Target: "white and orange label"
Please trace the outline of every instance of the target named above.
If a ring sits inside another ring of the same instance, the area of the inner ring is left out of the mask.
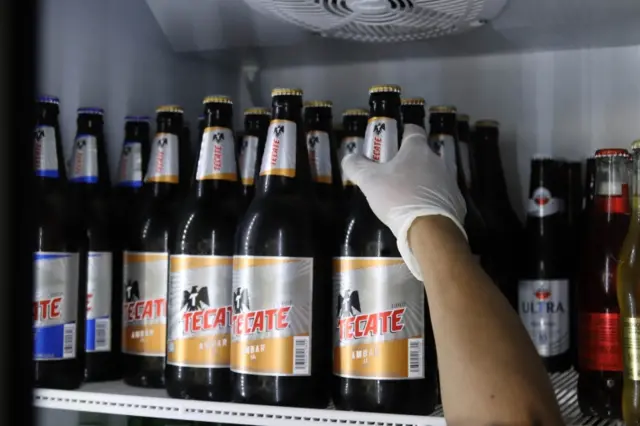
[[[257,158],[257,153],[259,141],[258,137],[253,135],[244,135],[240,149],[239,160],[239,169],[241,180],[243,185],[249,186],[254,184],[254,177]]]
[[[296,153],[297,127],[296,123],[288,120],[275,119],[271,120],[267,135],[264,153],[263,153],[260,172],[260,176],[271,175],[278,175],[288,177],[295,177],[296,167]]]
[[[167,315],[166,306],[166,299],[169,264],[169,253],[155,252],[137,252],[125,251],[123,272],[124,278],[123,294],[122,349],[123,353],[142,356],[165,356]]]
[[[235,256],[233,269],[231,370],[238,373],[289,376],[309,376],[311,372],[311,336],[312,314],[313,258],[279,257]]]
[[[177,135],[170,133],[157,133],[152,144],[151,149],[145,182],[174,183],[179,183],[179,140]]]
[[[350,154],[355,154],[362,155],[363,144],[364,138],[355,136],[349,136],[343,138],[340,145],[339,154],[339,159],[340,165],[345,157]],[[349,186],[353,185],[353,182],[347,178],[346,174],[341,166],[343,186]]]
[[[332,184],[332,178],[331,149],[329,134],[324,131],[313,130],[308,132],[307,131],[306,140],[312,178],[314,182],[321,183]]]
[[[363,152],[364,156],[375,162],[382,163],[389,161],[397,154],[399,148],[398,133],[398,125],[395,119],[388,117],[371,117],[368,121],[363,146]]]
[[[235,155],[235,143],[233,133],[230,128],[213,126],[205,129],[202,139],[200,152],[197,165],[196,180],[218,180],[237,181],[237,171]]]
[[[230,331],[232,310],[230,305],[231,299],[232,272],[233,258],[229,256],[197,255],[172,255],[170,259],[170,280],[168,298],[167,364],[181,366],[200,368],[229,368],[231,340]]]
[[[383,380],[424,379],[424,314],[424,289],[421,282],[415,279],[401,258],[363,257],[341,257],[334,259],[334,288],[332,305],[334,309],[333,370],[335,375],[343,377]]]

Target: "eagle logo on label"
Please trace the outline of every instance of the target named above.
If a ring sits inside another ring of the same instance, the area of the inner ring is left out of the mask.
[[[123,154],[124,156],[128,156],[129,155],[131,151],[131,147],[127,146],[126,145],[123,149]]]
[[[212,135],[212,139],[214,142],[215,143],[220,144],[224,139],[224,134],[220,132],[217,132]]]
[[[125,293],[126,293],[125,297],[127,302],[132,302],[140,300],[139,287],[138,281],[136,280],[137,281],[128,280],[125,286]]]
[[[76,141],[76,146],[78,150],[82,150],[85,146],[86,144],[86,140],[83,138],[81,138]]]
[[[350,142],[346,144],[346,149],[348,154],[352,154],[355,153],[356,147],[356,143],[354,142]]]
[[[285,130],[285,129],[284,125],[276,125],[274,129],[274,135],[277,137],[284,134]]]
[[[355,316],[361,312],[360,302],[359,295],[358,291],[353,291],[347,288],[342,295],[339,294],[336,308],[337,312],[337,318]]]
[[[233,310],[234,314],[244,313],[250,311],[250,301],[248,289],[240,287],[234,290],[233,295]]]
[[[34,132],[34,137],[37,142],[40,142],[45,136],[45,131],[42,129],[36,129]]]
[[[168,144],[168,139],[166,138],[160,138],[158,141],[158,146],[162,148]]]
[[[373,131],[376,135],[380,135],[382,132],[386,131],[386,124],[384,123],[376,123],[373,128]]]
[[[196,311],[201,310],[208,306],[209,306],[209,302],[208,287],[202,287],[198,290],[198,286],[191,286],[191,291],[183,290],[183,298],[182,309],[186,308],[186,311]]]
[[[310,136],[307,143],[310,150],[314,150],[316,145],[320,144],[319,143],[319,137],[317,136]]]
[[[248,147],[248,140],[246,139],[245,138],[242,142],[240,150],[242,154]]]

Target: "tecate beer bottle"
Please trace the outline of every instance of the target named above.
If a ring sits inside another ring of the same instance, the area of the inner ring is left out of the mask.
[[[103,121],[103,111],[98,108],[80,108],[78,112],[77,129],[69,173],[69,189],[76,223],[86,236],[86,245],[83,249],[83,256],[87,256],[87,283],[85,356],[85,377],[87,381],[114,380],[121,376],[120,357],[120,331],[121,316],[120,289],[118,284],[114,284],[113,262],[114,242],[112,238],[109,211],[109,201],[110,181],[104,142]]]
[[[432,333],[423,285],[411,273],[400,256],[394,235],[373,213],[361,191],[357,189],[353,194],[334,266],[333,299],[333,401],[338,409],[377,412],[428,414],[434,410],[437,392],[435,356]],[[401,127],[400,108],[400,87],[393,85],[372,86],[369,92],[370,112],[363,149],[364,155],[374,162],[388,162],[398,151]]]
[[[189,191],[193,171],[194,163],[193,159],[194,155],[194,150],[192,146],[190,124],[188,121],[183,119],[183,124],[182,131],[179,138],[179,168],[180,180],[179,185],[181,189],[180,198],[184,197]]]
[[[462,175],[467,189],[473,198],[474,192],[472,178],[472,167],[470,151],[470,145],[471,135],[469,121],[469,116],[466,114],[458,113],[456,116],[456,122],[458,138],[458,145],[461,168]],[[473,201],[477,203],[477,200]]]
[[[249,108],[244,111],[244,134],[240,142],[238,159],[240,176],[242,187],[243,211],[247,209],[254,196],[255,190],[256,173],[258,173],[260,164],[259,160],[264,150],[264,146],[270,121],[270,111],[266,108]]]
[[[640,140],[632,143],[633,167],[633,180],[632,211],[629,227],[619,257],[619,262],[617,272],[617,296],[620,313],[621,335],[623,370],[622,411],[622,416],[625,426],[640,425],[640,313],[638,309],[638,302],[640,298],[640,263],[638,257],[638,251],[640,247]],[[619,174],[625,173],[620,164]]]
[[[566,222],[561,209],[562,201],[558,196],[559,174],[557,162],[549,158],[540,158],[532,159],[531,166],[530,195],[527,210],[527,222],[524,245],[525,249],[521,263],[518,284],[518,313],[548,371],[552,372],[565,371],[571,367],[570,304],[570,273],[566,259],[565,234]]]
[[[34,243],[35,251],[33,255],[33,341],[34,383],[36,387],[71,389],[79,387],[84,378],[84,340],[86,297],[86,257],[82,255],[84,240],[81,230],[72,224],[66,189],[66,177],[58,122],[59,102],[56,97],[45,96],[38,98],[36,108],[37,113],[34,134],[35,205],[34,216],[37,239]]]
[[[338,150],[338,160],[340,165],[347,154],[361,154],[368,118],[368,110],[355,108],[356,109],[349,109],[344,111],[342,116],[343,126],[342,136]],[[351,199],[355,191],[355,187],[353,183],[345,174],[341,167],[341,173],[343,189],[343,201],[348,203]]]
[[[329,348],[327,325],[327,283],[322,282],[323,271],[318,267],[314,239],[314,224],[316,215],[308,156],[302,125],[302,91],[298,89],[279,89],[272,90],[272,119],[269,127],[254,198],[237,230],[234,257],[232,304],[233,312],[231,358],[232,384],[232,399],[237,402],[278,405],[325,407],[328,401],[326,385]]]
[[[613,418],[621,418],[622,368],[622,354],[619,339],[619,323],[620,317],[616,289],[616,279],[619,255],[626,235],[630,220],[628,184],[626,168],[627,150],[615,149],[603,149],[596,152],[597,169],[595,202],[589,218],[587,233],[582,252],[577,294],[578,308],[578,356],[579,364],[578,399],[581,409],[585,415]]]
[[[425,100],[419,96],[414,98],[401,98],[401,110],[402,120],[403,124],[414,124],[419,126],[425,129]]]
[[[168,313],[167,340],[166,387],[170,397],[220,401],[230,399],[230,371],[232,278],[234,235],[238,213],[239,191],[235,153],[235,140],[232,129],[232,102],[228,96],[208,96],[204,100],[206,122],[196,169],[195,179],[178,215],[170,259],[170,278],[167,302]]]
[[[169,257],[170,243],[173,239],[175,209],[174,204],[179,194],[179,171],[180,135],[183,129],[182,122],[183,110],[174,104],[157,108],[157,132],[152,142],[150,157],[146,175],[139,219],[134,226],[126,244],[123,256],[123,281],[122,286],[123,300],[122,349],[124,356],[124,381],[130,385],[145,387],[163,387],[166,349],[166,325],[167,321],[166,300],[169,272]]]

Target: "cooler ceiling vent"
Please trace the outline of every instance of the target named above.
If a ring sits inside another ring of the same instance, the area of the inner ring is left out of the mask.
[[[388,42],[417,40],[464,32],[483,25],[497,16],[504,6],[507,0],[244,0],[255,10],[272,15],[325,36],[351,40],[373,42]]]

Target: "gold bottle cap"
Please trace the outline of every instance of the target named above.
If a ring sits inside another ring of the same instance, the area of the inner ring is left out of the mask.
[[[429,113],[451,113],[455,114],[457,111],[456,107],[451,105],[437,105],[429,108]]]
[[[365,109],[361,108],[351,108],[353,109],[348,109],[343,112],[342,115],[343,117],[348,116],[364,116],[368,117],[369,112]]]
[[[369,94],[378,93],[401,93],[401,87],[398,85],[390,84],[386,84],[388,85],[378,85],[372,86],[369,90]]]
[[[456,115],[456,120],[460,122],[469,122],[470,120],[470,118],[468,114],[460,113]]]
[[[271,114],[269,109],[262,107],[251,107],[253,108],[248,108],[244,110],[244,115],[263,115],[270,116]]]
[[[629,154],[627,150],[626,149],[614,148],[604,148],[606,149],[601,149],[597,150],[595,154],[595,158],[616,157],[621,157],[628,158]]]
[[[405,98],[401,99],[401,105],[405,106],[407,105],[424,106],[425,102],[424,98],[420,97],[416,97],[412,98]]]
[[[475,126],[478,127],[488,127],[499,128],[500,124],[497,120],[486,119],[482,119],[484,120],[479,120],[475,122]]]
[[[233,103],[230,97],[225,95],[213,95],[205,97],[202,103],[204,104],[211,103],[213,103],[233,104]]]
[[[183,108],[177,105],[164,105],[162,106],[161,106],[156,109],[156,113],[161,113],[166,112],[182,114],[184,113]]]
[[[632,143],[630,147],[631,151],[640,150],[640,139],[633,141]]]
[[[274,88],[272,91],[271,95],[272,97],[279,96],[297,96],[302,97],[303,95],[303,90],[298,88]]]
[[[314,100],[310,101],[304,102],[304,107],[307,108],[330,108],[334,107],[332,101],[322,100]]]

